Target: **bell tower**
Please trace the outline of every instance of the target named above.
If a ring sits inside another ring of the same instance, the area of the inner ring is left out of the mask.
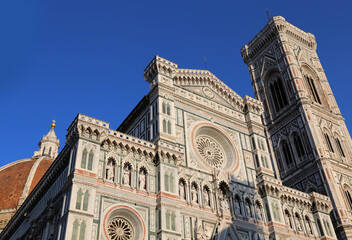
[[[257,99],[263,102],[265,111],[262,115],[262,119],[267,128],[272,143],[273,157],[276,161],[279,174],[285,185],[309,193],[313,191],[328,195],[335,209],[330,214],[335,225],[336,234],[339,239],[352,239],[352,217],[351,213],[352,205],[352,185],[351,138],[322,67],[316,51],[317,45],[313,34],[305,32],[289,23],[282,16],[276,16],[246,45],[240,50],[244,61],[248,66],[254,92]]]

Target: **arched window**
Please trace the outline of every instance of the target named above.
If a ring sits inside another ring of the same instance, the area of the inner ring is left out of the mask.
[[[92,170],[93,161],[94,155],[93,151],[91,150],[88,157],[88,170]]]
[[[334,153],[334,150],[332,145],[328,134],[327,133],[323,133],[326,143],[328,147],[328,149],[329,151]]]
[[[315,86],[314,81],[311,77],[305,75],[304,77],[307,83],[309,91],[309,93],[312,97],[314,101],[320,104],[321,104],[321,103],[317,90]]]
[[[171,215],[171,230],[175,231],[176,229],[176,216],[175,212],[172,212]]]
[[[51,155],[52,147],[50,147],[49,150],[48,156],[50,157]]]
[[[324,236],[324,231],[323,231],[320,219],[317,219],[317,223],[320,237],[321,236]]]
[[[297,154],[299,158],[300,158],[305,155],[305,153],[304,148],[300,137],[296,132],[293,136],[293,140]]]
[[[165,218],[166,216],[166,228],[169,229],[170,229],[170,222],[171,218],[170,220],[171,216],[170,211],[167,211],[166,214]]]
[[[46,147],[44,146],[42,154],[44,157],[45,153]]]
[[[79,224],[77,220],[75,220],[73,224],[72,235],[72,240],[77,240],[78,234],[78,230]]]
[[[162,104],[162,113],[166,114],[166,104],[164,101]]]
[[[169,174],[167,173],[165,173],[164,178],[164,183],[165,191],[169,191]]]
[[[170,173],[170,180],[169,178],[170,182],[170,192],[174,192],[174,177],[172,173]]]
[[[344,190],[345,196],[347,200],[349,206],[352,211],[352,195],[350,189],[346,186],[345,185]]]
[[[259,161],[259,159],[256,153],[255,156],[255,163],[257,168],[261,167],[260,166]]]
[[[285,107],[288,103],[286,94],[282,82],[280,78],[275,79],[277,80],[272,81],[269,87],[274,105],[275,107],[275,111],[278,112]]]
[[[292,154],[289,146],[287,142],[285,141],[283,141],[281,145],[281,149],[285,159],[286,164],[288,168],[288,169],[292,168],[294,164]]]
[[[81,166],[81,168],[85,169],[86,167],[87,157],[88,153],[86,149],[84,149],[82,153]]]
[[[335,138],[335,142],[338,149],[339,153],[342,157],[345,157],[345,155],[341,144],[339,139],[337,138]]]
[[[84,221],[81,223],[80,230],[79,240],[85,240],[85,235],[86,225]]]
[[[167,133],[170,134],[171,134],[171,123],[169,120],[167,123]]]
[[[79,191],[77,193],[76,205],[76,209],[80,210],[81,209],[82,199],[83,193],[81,189],[79,189]]]
[[[163,121],[163,132],[166,133],[167,133],[167,123],[165,119]]]
[[[89,196],[90,196],[87,190],[84,194],[83,206],[83,210],[86,211],[88,210]]]
[[[252,139],[252,143],[254,151],[256,148],[255,140],[253,136]]]
[[[167,103],[167,115],[171,115],[170,110],[170,105],[171,104]]]

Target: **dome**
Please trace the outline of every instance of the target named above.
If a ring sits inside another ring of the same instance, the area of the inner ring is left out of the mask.
[[[39,158],[32,158],[19,160],[6,165],[0,168],[0,182],[2,183],[0,186],[0,229],[4,228],[9,220],[18,208],[34,188],[40,180],[41,178],[50,166],[52,164],[53,160],[43,157]]]

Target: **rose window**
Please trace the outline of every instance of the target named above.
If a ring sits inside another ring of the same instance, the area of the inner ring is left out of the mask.
[[[112,240],[127,240],[134,239],[134,233],[133,228],[129,222],[123,218],[117,217],[112,219],[111,219],[108,224],[107,230],[109,238]]]
[[[218,143],[211,139],[203,136],[196,138],[197,152],[204,158],[207,163],[213,167],[214,167],[218,168],[222,166],[224,161],[224,154],[222,149],[219,145]]]

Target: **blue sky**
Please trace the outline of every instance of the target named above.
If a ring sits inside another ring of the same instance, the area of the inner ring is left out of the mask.
[[[267,23],[266,8],[271,16],[282,15],[290,22],[302,29],[315,35],[318,43],[318,54],[348,127],[352,130],[351,121],[352,105],[347,97],[351,96],[350,91],[352,85],[348,71],[352,64],[350,56],[352,52],[351,14],[349,1],[296,1],[175,1],[66,1],[2,0],[0,4],[0,107],[1,111],[0,128],[2,135],[0,139],[0,166],[24,158],[31,157],[43,135],[49,131],[52,118],[57,121],[56,133],[64,146],[66,130],[77,114],[82,113],[109,122],[112,128],[116,129],[123,120],[149,89],[148,85],[143,79],[143,70],[156,54],[179,64],[180,68],[203,69],[206,55],[208,69],[240,95],[253,95],[249,74],[240,54],[240,48],[252,39]]]

